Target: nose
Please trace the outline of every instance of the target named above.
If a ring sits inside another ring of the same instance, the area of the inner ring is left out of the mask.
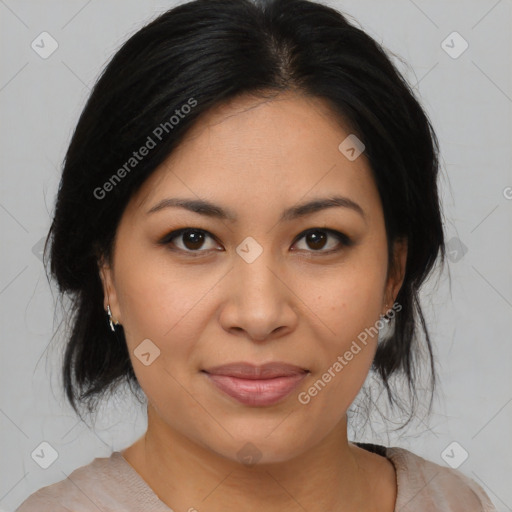
[[[235,258],[234,267],[228,275],[225,283],[226,297],[220,315],[220,322],[223,328],[229,333],[247,337],[251,340],[260,342],[277,338],[286,335],[294,330],[298,322],[297,307],[298,298],[293,292],[293,282],[285,282],[291,279],[276,262],[272,260],[270,251],[264,251],[253,263],[248,263],[241,258]]]

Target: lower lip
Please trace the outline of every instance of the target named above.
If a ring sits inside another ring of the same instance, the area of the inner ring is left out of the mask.
[[[242,404],[252,406],[269,406],[278,403],[291,393],[305,377],[307,373],[278,377],[270,379],[248,379],[238,378],[230,376],[209,374],[205,372],[210,381],[219,389]]]

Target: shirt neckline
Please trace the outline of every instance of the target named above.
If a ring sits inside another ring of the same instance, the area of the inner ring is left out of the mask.
[[[175,512],[169,506],[164,503],[150,486],[128,461],[124,457],[120,451],[114,451],[111,456],[112,461],[123,471],[127,473],[128,478],[130,482],[130,487],[133,491],[134,499],[137,495],[136,504],[141,511],[143,509],[148,512]]]
[[[145,507],[146,512],[175,512],[171,508],[162,501],[155,492],[143,478],[128,461],[124,457],[120,451],[114,451],[110,458],[118,465],[123,467],[124,471],[128,472],[131,486],[137,498],[137,505]],[[353,443],[356,445],[368,451],[386,457],[393,465],[395,470],[397,490],[395,504],[395,510],[399,502],[403,485],[403,470],[405,463],[404,459],[406,450],[399,448],[388,448],[380,445],[361,443]]]

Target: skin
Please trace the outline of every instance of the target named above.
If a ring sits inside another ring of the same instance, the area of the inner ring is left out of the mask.
[[[351,162],[337,148],[351,132],[333,117],[325,101],[287,93],[268,100],[245,96],[212,110],[193,127],[182,144],[143,184],[126,208],[118,228],[112,262],[99,262],[106,307],[109,302],[115,320],[123,325],[132,362],[138,380],[148,399],[148,432],[121,453],[164,502],[175,511],[282,511],[393,511],[396,498],[395,468],[387,459],[354,446],[347,438],[346,412],[366,378],[376,350],[376,335],[306,406],[297,401],[298,392],[307,391],[366,328],[372,327],[393,303],[403,281],[407,249],[405,242],[395,244],[396,271],[388,275],[387,244],[381,201],[364,153]],[[281,403],[263,407],[244,406],[215,388],[200,370],[238,360],[261,364],[277,360],[309,369],[310,375]],[[282,210],[312,199],[328,197],[336,193],[360,204],[365,216],[345,207],[328,208],[298,219],[279,222]],[[206,199],[235,213],[237,221],[221,220],[173,206],[147,214],[159,201],[171,197]],[[356,243],[346,247],[332,234],[319,246],[299,234],[310,228],[329,228],[345,234]],[[181,228],[206,229],[203,245],[180,235],[167,245],[157,244],[166,234]],[[235,252],[238,245],[250,235],[264,251],[250,264]],[[147,338],[160,349],[160,355],[146,367],[133,352]],[[239,460],[238,452],[250,441],[262,456],[257,464],[249,466]]]

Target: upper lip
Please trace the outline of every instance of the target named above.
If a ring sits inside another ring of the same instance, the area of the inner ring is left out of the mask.
[[[207,374],[228,376],[247,379],[268,379],[287,376],[291,376],[306,373],[308,370],[295,365],[289,364],[282,362],[273,362],[261,365],[256,365],[244,362],[236,362],[209,368],[204,370]]]

